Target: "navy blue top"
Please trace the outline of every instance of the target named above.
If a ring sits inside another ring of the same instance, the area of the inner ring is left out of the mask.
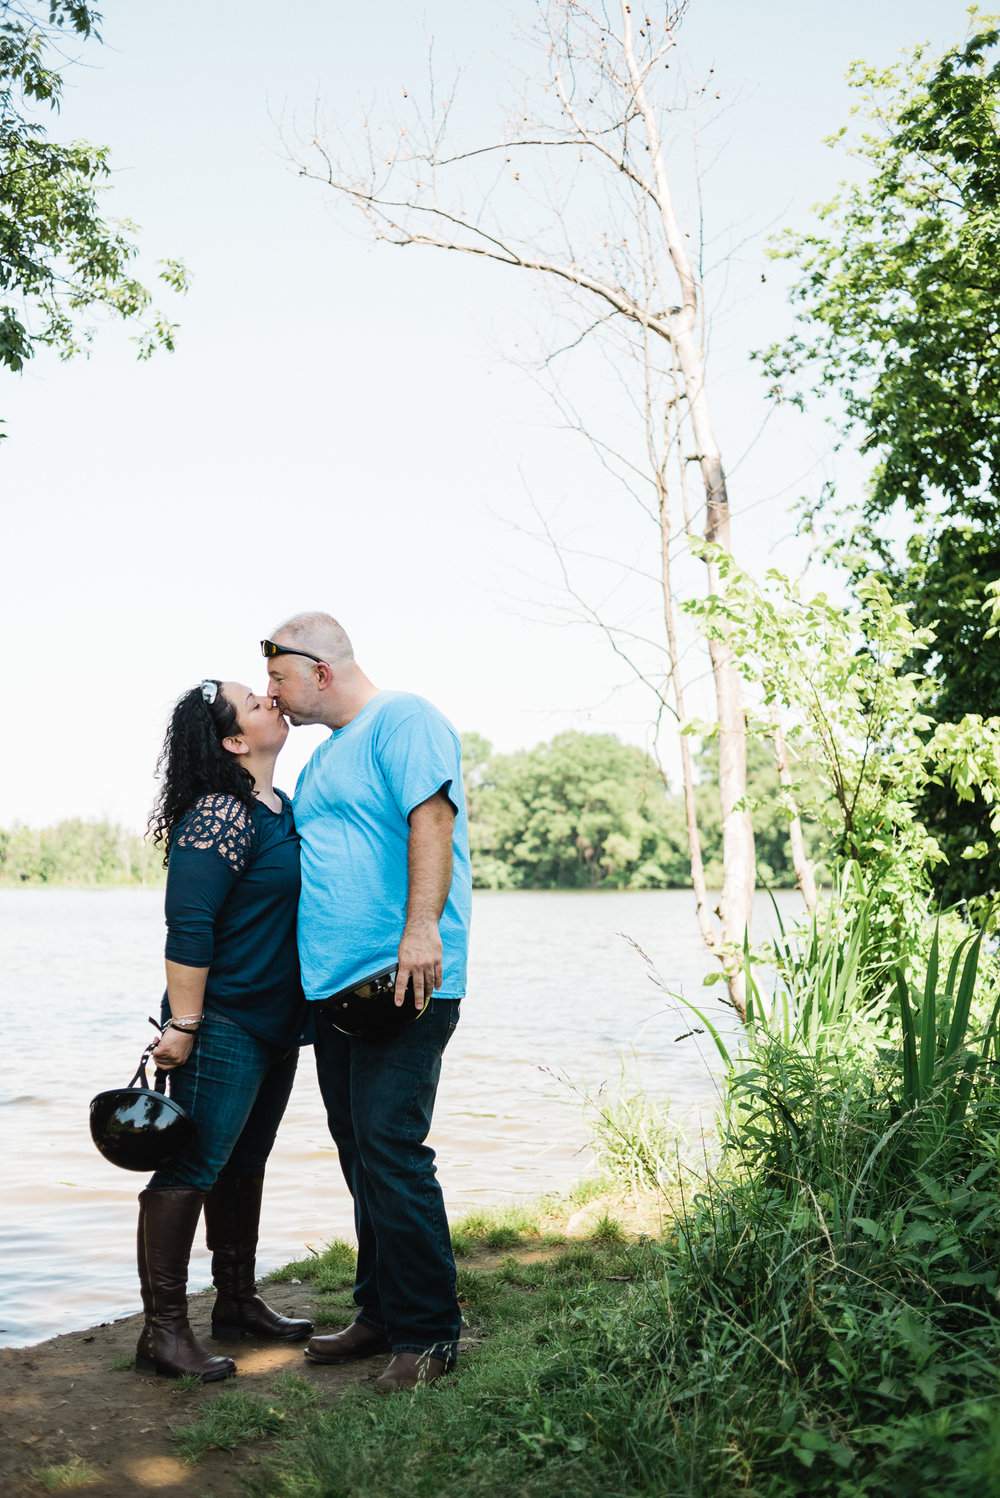
[[[280,1045],[297,1045],[302,1033],[306,1008],[299,975],[296,928],[299,887],[299,845],[290,800],[280,790],[281,810],[276,813],[257,801],[249,808],[229,794],[203,795],[176,825],[170,845],[165,903],[167,934],[165,954],[169,960],[185,966],[208,967],[204,1007],[222,1011],[248,1033]]]

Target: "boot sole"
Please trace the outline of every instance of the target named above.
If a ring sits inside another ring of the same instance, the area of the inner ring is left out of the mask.
[[[383,1347],[375,1347],[367,1351],[330,1357],[312,1354],[307,1348],[303,1350],[305,1359],[317,1364],[332,1366],[354,1362],[391,1353],[391,1348],[388,1344]]]
[[[213,1339],[225,1342],[237,1342],[247,1338],[257,1338],[263,1341],[292,1343],[308,1339],[313,1335],[314,1329],[310,1323],[304,1330],[283,1334],[273,1334],[263,1331],[258,1331],[235,1324],[212,1322],[211,1333]]]
[[[163,1367],[144,1357],[136,1356],[135,1367],[137,1372],[172,1378],[177,1378],[188,1375],[174,1369]],[[224,1370],[217,1373],[209,1373],[198,1375],[203,1383],[222,1381],[235,1376],[237,1371],[234,1364],[232,1370]]]

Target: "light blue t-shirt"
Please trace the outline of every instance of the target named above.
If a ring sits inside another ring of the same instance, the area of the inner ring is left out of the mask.
[[[417,806],[442,789],[455,808],[452,885],[439,927],[444,950],[441,997],[456,998],[464,996],[471,898],[471,877],[459,738],[449,721],[427,701],[410,693],[382,691],[346,726],[317,747],[298,779],[293,805],[300,845],[302,882],[298,918],[298,940],[303,989],[308,1000],[320,1000],[395,962],[405,923],[408,888],[408,815]]]

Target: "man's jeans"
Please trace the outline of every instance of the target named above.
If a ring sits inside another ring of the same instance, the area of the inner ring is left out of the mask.
[[[426,1145],[444,1050],[459,1020],[459,1001],[433,997],[426,1013],[390,1039],[374,1044],[340,1034],[320,1015],[315,1045],[319,1083],[344,1176],[354,1200],[359,1253],[355,1293],[359,1322],[386,1335],[393,1352],[427,1353],[453,1363],[462,1324],[455,1291],[455,1266],[442,1195],[436,1176],[433,1150]]]
[[[298,1049],[281,1047],[248,1034],[228,1016],[206,1008],[189,1061],[170,1073],[170,1094],[199,1123],[199,1137],[180,1158],[153,1174],[149,1188],[181,1187],[209,1191],[223,1171],[228,1177],[263,1172],[291,1091],[297,1065]]]

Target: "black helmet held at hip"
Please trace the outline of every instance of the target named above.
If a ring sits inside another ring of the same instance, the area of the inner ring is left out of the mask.
[[[154,1047],[150,1046],[141,1056],[137,1070],[127,1087],[101,1092],[90,1103],[90,1127],[93,1140],[98,1150],[110,1163],[127,1170],[146,1172],[155,1170],[174,1162],[198,1136],[198,1126],[181,1105],[165,1094],[165,1074],[157,1071],[154,1088],[149,1087],[145,1066]]]

